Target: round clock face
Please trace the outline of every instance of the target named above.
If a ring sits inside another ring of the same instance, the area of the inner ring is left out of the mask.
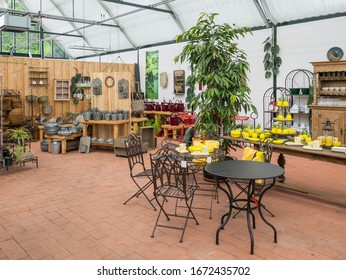
[[[332,47],[327,53],[327,57],[329,61],[336,61],[341,60],[344,54],[342,49],[338,47]]]

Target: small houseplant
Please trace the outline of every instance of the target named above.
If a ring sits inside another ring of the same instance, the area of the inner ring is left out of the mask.
[[[14,142],[13,155],[14,161],[18,162],[22,161],[25,157],[31,157],[32,155],[30,149],[26,149],[25,145],[25,141],[30,140],[32,139],[30,131],[27,128],[23,127],[19,127],[21,128],[9,129],[9,134],[8,139]]]
[[[184,33],[176,37],[176,42],[188,41],[181,53],[175,57],[175,62],[179,62],[188,61],[191,66],[191,73],[187,79],[187,83],[192,84],[201,84],[205,85],[204,89],[189,101],[189,107],[196,108],[198,120],[197,127],[200,134],[205,134],[211,139],[219,139],[221,134],[228,135],[235,125],[235,121],[234,117],[240,112],[257,111],[250,98],[250,90],[247,84],[247,71],[249,71],[249,64],[245,52],[239,48],[235,41],[250,31],[248,27],[242,27],[232,26],[226,23],[220,25],[215,23],[214,19],[217,14],[215,13],[210,14],[202,13],[199,18],[197,24]],[[228,148],[232,146],[230,141],[224,140],[221,147],[227,154]]]

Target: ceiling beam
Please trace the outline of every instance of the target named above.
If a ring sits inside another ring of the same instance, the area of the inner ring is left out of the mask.
[[[159,12],[170,13],[168,14],[173,14],[172,11],[164,9],[157,8],[153,5],[143,5],[130,2],[123,1],[119,0],[101,0],[104,1],[109,2],[117,4],[130,6],[140,8],[151,10]],[[165,1],[164,0],[162,4],[164,4]]]
[[[127,39],[132,45],[134,48],[137,47],[135,43],[132,39],[128,34],[124,28],[123,28],[119,22],[112,13],[112,11],[101,1],[103,0],[97,0],[97,1],[110,17],[113,18],[113,22],[117,25],[118,25],[120,30],[124,35]]]
[[[270,22],[265,13],[260,3],[259,4],[259,0],[253,0],[254,3],[258,11],[264,22],[267,28],[268,27],[269,29],[270,25]]]
[[[173,9],[171,5],[168,3],[165,4],[165,5],[172,13],[171,15],[175,22],[177,24],[183,34],[185,31],[185,29],[182,23],[177,14]]]
[[[277,25],[278,23],[278,22],[274,17],[271,12],[266,1],[267,0],[260,0],[261,4],[261,8],[264,12],[267,19],[268,18],[273,25]]]
[[[50,0],[53,5],[60,13],[63,17],[67,17],[66,16],[64,12],[57,4],[54,0]],[[88,46],[91,47],[91,45],[87,38],[85,38],[84,34],[81,33],[83,32],[77,31],[77,33],[83,37],[83,39]],[[74,22],[69,22],[69,23],[73,28],[77,28],[77,27]]]

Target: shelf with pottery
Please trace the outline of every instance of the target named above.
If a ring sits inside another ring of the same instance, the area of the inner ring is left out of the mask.
[[[29,67],[29,85],[32,86],[36,86],[47,87],[49,83],[48,82],[48,68],[34,67]]]

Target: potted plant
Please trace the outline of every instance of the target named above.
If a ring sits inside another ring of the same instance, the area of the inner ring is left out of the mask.
[[[239,48],[235,41],[250,31],[248,27],[242,27],[232,26],[226,23],[220,25],[215,23],[214,19],[217,14],[215,13],[210,14],[202,13],[199,18],[197,24],[184,33],[176,37],[176,42],[188,41],[181,53],[174,58],[175,62],[179,62],[188,61],[191,65],[191,73],[186,82],[192,84],[201,83],[206,86],[201,92],[191,99],[189,103],[190,107],[197,109],[197,115],[198,119],[197,128],[199,133],[208,135],[210,139],[219,139],[221,134],[228,135],[235,125],[235,121],[234,117],[241,111],[247,112],[252,111],[258,113],[250,98],[250,90],[247,84],[247,73],[249,66],[245,52]],[[229,146],[231,148],[231,141],[224,140],[221,147],[227,154]]]
[[[32,153],[31,153],[30,149],[26,149],[25,145],[25,141],[27,140],[31,140],[31,134],[30,132],[27,128],[23,127],[19,127],[21,128],[9,129],[8,128],[9,134],[8,139],[14,142],[13,155],[15,162],[19,162],[29,157],[32,157]]]

